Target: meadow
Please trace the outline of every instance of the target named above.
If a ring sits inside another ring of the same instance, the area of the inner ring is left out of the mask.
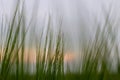
[[[0,80],[119,80],[120,76],[120,69],[119,46],[119,42],[117,39],[117,33],[118,35],[117,29],[113,24],[110,18],[109,14],[105,14],[105,23],[103,24],[96,24],[97,29],[95,34],[93,38],[88,40],[88,41],[83,43],[80,48],[82,53],[80,56],[81,60],[79,64],[78,65],[77,69],[71,69],[69,63],[65,66],[64,61],[64,57],[66,49],[66,43],[64,34],[61,28],[61,20],[58,27],[59,29],[57,33],[55,33],[53,29],[51,27],[52,22],[51,20],[52,16],[49,16],[47,27],[42,29],[39,35],[36,35],[34,27],[36,25],[34,19],[33,21],[34,15],[28,25],[26,25],[25,12],[25,11],[24,7],[20,8],[20,6],[19,2],[18,2],[13,13],[14,13],[10,21],[6,21],[4,17],[3,18],[1,24],[0,23],[1,28],[0,35],[1,33],[0,40],[1,38],[0,44],[1,42],[0,49],[0,60],[1,58],[0,65]],[[30,61],[30,53],[32,52],[29,52],[32,47],[34,47],[35,61]],[[34,66],[34,68],[30,67]],[[66,66],[66,70],[65,72],[65,68]]]

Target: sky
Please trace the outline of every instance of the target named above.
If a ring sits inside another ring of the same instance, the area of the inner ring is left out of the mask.
[[[119,13],[120,11],[119,9],[120,5],[119,6],[120,2],[119,0],[25,0],[26,8],[27,8],[28,16],[32,11],[34,9],[32,9],[35,2],[35,1],[38,2],[37,4],[39,8],[38,11],[38,19],[40,16],[40,19],[45,16],[45,15],[50,13],[54,15],[61,15],[63,16],[65,20],[64,21],[72,24],[69,25],[73,25],[76,26],[76,24],[80,19],[81,21],[81,19],[86,21],[90,18],[94,16],[98,17],[102,17],[100,16],[101,14],[101,10],[104,6],[104,8],[109,8],[111,4],[112,4],[112,5],[114,9],[114,14],[115,12]],[[7,17],[10,17],[11,16],[11,12],[13,12],[12,9],[15,6],[13,6],[16,0],[0,0],[0,13],[1,17],[3,15],[7,15]],[[74,29],[73,27],[72,30]]]
[[[54,23],[53,24],[53,29],[56,30],[59,28],[55,26],[58,24],[56,24],[58,20],[62,17],[62,22],[63,30],[65,34],[66,38],[71,44],[68,44],[68,46],[70,46],[73,48],[78,49],[74,46],[78,46],[79,36],[81,40],[85,38],[86,39],[93,35],[95,32],[96,26],[93,26],[97,21],[102,23],[104,20],[104,15],[103,17],[104,10],[107,11],[111,8],[112,15],[111,13],[112,19],[114,16],[114,18],[119,25],[120,13],[120,9],[119,11],[120,5],[120,1],[118,0],[25,0],[26,16],[29,22],[29,19],[31,19],[32,12],[36,13],[34,15],[37,13],[37,21],[38,25],[41,24],[43,25],[44,21],[47,19],[49,14],[51,15]],[[11,18],[13,11],[15,3],[18,0],[0,0],[0,21],[1,21],[3,16],[6,16],[8,20]],[[38,33],[39,31],[40,30],[42,26],[37,26]],[[33,12],[36,10],[37,12]]]
[[[98,23],[96,22],[104,23],[104,11],[109,11],[111,8],[111,13],[110,15],[112,19],[116,22],[118,29],[119,32],[120,28],[120,22],[119,24],[120,18],[120,0],[25,0],[26,16],[28,23],[30,20],[33,12],[37,19],[37,27],[36,27],[38,32],[40,31],[41,27],[44,27],[45,20],[48,19],[49,15],[51,15],[53,20],[53,30],[57,30],[58,28],[56,22],[57,24],[62,17],[62,27],[65,34],[66,41],[69,43],[67,44],[70,49],[72,49],[74,50],[68,53],[74,53],[79,50],[79,43],[78,45],[79,39],[79,37],[81,41],[87,40],[92,36],[94,35],[97,27],[97,26],[94,25]],[[15,4],[17,0],[0,0],[0,24],[1,22],[3,17],[6,17],[8,20],[9,21],[12,16],[13,12],[13,8],[14,9],[16,4]],[[80,57],[75,55],[74,55],[73,59],[71,56],[70,58],[65,56],[66,58],[66,60],[75,59],[78,57],[77,60]],[[118,39],[120,39],[120,32],[119,34]],[[37,12],[37,16],[36,14]],[[39,26],[40,25],[42,26]]]

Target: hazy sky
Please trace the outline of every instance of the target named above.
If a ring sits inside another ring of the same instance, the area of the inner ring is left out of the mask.
[[[112,15],[115,19],[116,21],[120,21],[118,20],[120,17],[120,0],[25,0],[26,9],[27,15],[25,16],[29,19],[30,19],[32,11],[35,9],[38,11],[37,20],[38,18],[38,23],[42,23],[46,19],[49,14],[51,14],[52,18],[54,19],[54,23],[57,23],[57,20],[59,20],[59,16],[62,16],[63,25],[63,29],[67,37],[67,39],[71,39],[73,43],[73,45],[77,46],[78,36],[78,33],[82,39],[84,36],[85,38],[93,34],[94,34],[95,28],[93,26],[95,22],[95,20],[101,21],[105,18],[103,16],[103,12],[104,10],[108,11],[111,6],[112,11]],[[14,4],[16,0],[0,0],[0,22],[3,16],[7,16],[8,20],[11,16],[14,8]],[[57,29],[56,24],[54,24],[54,29]],[[37,9],[32,7],[34,6],[38,7]],[[42,27],[40,26],[36,27],[38,28]],[[38,2],[35,2],[36,1]]]
[[[79,23],[87,22],[88,24],[92,21],[90,20],[96,17],[96,18],[99,18],[98,19],[102,17],[102,8],[105,8],[107,10],[110,6],[110,4],[113,8],[113,9],[112,13],[113,11],[115,17],[115,15],[119,15],[120,11],[119,9],[120,7],[120,1],[118,0],[26,0],[25,1],[27,13],[28,11],[27,16],[30,16],[31,11],[32,13],[34,3],[36,2],[34,1],[37,1],[37,6],[35,7],[39,7],[38,10],[38,16],[37,16],[39,20],[43,20],[44,16],[50,13],[55,17],[57,15],[61,15],[63,16],[63,20],[66,25],[67,30],[69,27],[69,31],[71,31],[72,30],[75,34],[76,30],[76,25],[77,27]],[[18,1],[16,0],[0,0],[0,19],[2,15],[7,15],[5,16],[9,17],[11,16],[11,12],[13,12],[12,7],[13,9],[15,1]]]
[[[94,34],[97,27],[97,26],[94,25],[98,23],[96,22],[100,22],[103,23],[104,21],[104,11],[109,11],[109,9],[111,9],[111,13],[110,16],[116,23],[119,31],[120,31],[120,0],[25,0],[25,2],[26,16],[28,23],[30,18],[31,20],[31,15],[33,12],[35,17],[36,16],[38,26],[36,27],[38,31],[38,33],[41,27],[45,27],[44,22],[47,18],[48,20],[48,16],[51,15],[53,22],[53,28],[54,30],[58,29],[57,24],[59,21],[62,16],[62,25],[65,35],[65,37],[69,45],[70,49],[77,51],[79,50],[79,37],[81,41],[86,39],[86,40]],[[15,8],[15,4],[17,0],[0,0],[0,25],[3,17],[4,19],[5,17],[9,20],[12,16],[13,10]],[[76,55],[78,58],[75,59],[79,59],[80,56]],[[120,32],[119,32],[119,36],[120,36]],[[1,31],[0,34],[1,36]],[[1,24],[0,26],[1,28]],[[73,52],[74,54],[74,51]]]

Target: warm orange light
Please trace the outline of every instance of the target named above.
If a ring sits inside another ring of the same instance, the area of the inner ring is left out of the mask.
[[[69,53],[65,53],[64,58],[64,62],[70,62],[75,60],[75,54],[70,52]]]
[[[30,63],[36,63],[36,50],[32,48],[33,49],[25,49],[24,53],[24,57],[23,58],[25,63],[29,62]],[[74,52],[65,52],[64,55],[64,62],[67,63],[65,62],[70,62],[74,61],[76,56],[75,56]],[[21,51],[19,55],[19,59],[21,62],[21,56],[20,58],[21,55]],[[55,54],[51,54],[50,57],[53,57],[54,55]],[[3,55],[0,55],[0,60],[2,57],[1,56]]]

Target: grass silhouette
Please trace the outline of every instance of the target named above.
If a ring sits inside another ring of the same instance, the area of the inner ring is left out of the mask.
[[[60,27],[57,36],[54,37],[54,32],[51,27],[51,17],[53,16],[49,16],[48,25],[47,24],[47,29],[44,34],[44,28],[38,38],[34,32],[32,33],[31,31],[32,38],[34,38],[35,44],[34,43],[35,48],[36,62],[34,63],[35,65],[35,72],[32,73],[30,67],[32,66],[30,65],[29,52],[28,53],[27,63],[24,59],[26,52],[25,54],[26,46],[26,41],[30,40],[29,41],[31,44],[32,42],[31,38],[26,40],[27,32],[30,30],[28,29],[32,27],[34,28],[31,23],[35,21],[31,21],[27,28],[26,24],[25,13],[24,9],[24,5],[22,5],[22,10],[18,9],[20,8],[20,2],[18,1],[14,14],[6,29],[8,31],[7,32],[4,39],[0,38],[3,40],[4,44],[1,45],[1,50],[0,54],[2,57],[1,56],[0,69],[0,80],[111,80],[116,79],[114,80],[119,80],[120,69],[119,54],[119,49],[118,44],[116,40],[116,36],[114,26],[111,24],[108,13],[107,16],[105,13],[105,21],[106,21],[103,27],[99,27],[102,25],[97,24],[98,28],[94,37],[91,41],[90,39],[87,45],[83,44],[82,47],[82,53],[81,57],[82,62],[75,73],[70,68],[69,64],[67,65],[67,69],[65,73],[64,70],[64,59],[65,45],[64,36],[62,31]],[[117,67],[116,65],[117,70],[116,74],[111,71],[113,63],[114,58],[110,57],[113,52],[115,57],[116,55]],[[3,28],[3,23],[1,25]],[[50,56],[53,55],[52,57]]]

